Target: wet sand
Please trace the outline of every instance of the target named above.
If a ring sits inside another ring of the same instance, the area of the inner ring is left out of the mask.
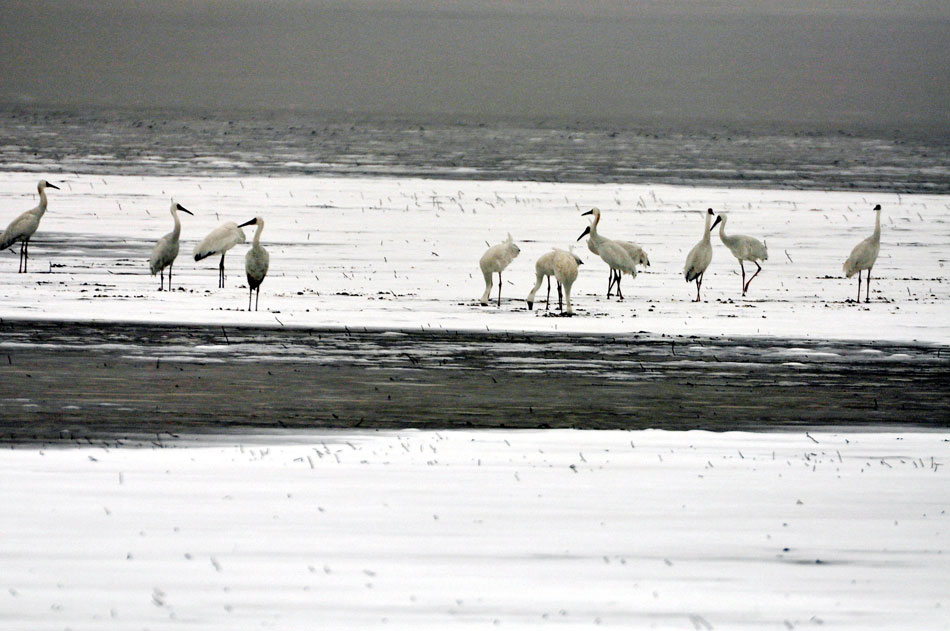
[[[640,334],[605,336],[530,335],[420,331],[315,330],[4,321],[0,329],[0,442],[155,439],[194,434],[245,433],[263,429],[352,428],[525,428],[773,430],[805,426],[950,427],[949,352],[943,347],[763,339],[680,338]]]

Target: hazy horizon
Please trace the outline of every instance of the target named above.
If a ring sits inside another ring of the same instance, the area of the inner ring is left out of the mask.
[[[629,120],[818,123],[896,127],[908,125],[950,130],[950,10],[937,2],[899,3],[880,0],[827,9],[817,2],[778,7],[754,0],[701,4],[685,1],[648,3],[632,8],[605,0],[577,7],[567,2],[432,2],[416,0],[330,2],[187,0],[151,4],[125,1],[8,0],[0,8],[0,103],[24,104],[318,111],[423,116],[528,117]]]

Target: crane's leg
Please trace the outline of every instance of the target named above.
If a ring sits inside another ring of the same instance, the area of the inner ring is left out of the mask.
[[[562,286],[559,280],[557,283],[557,287],[559,302],[559,312],[563,311],[562,296]]]
[[[746,295],[747,286],[745,280],[745,276],[744,263],[740,258],[740,266],[742,273],[742,296]]]
[[[549,309],[550,299],[550,276],[546,276],[547,283],[547,287],[546,304],[545,309],[547,310]]]
[[[219,267],[219,288],[224,288],[224,279],[225,281],[224,268],[225,256],[226,255],[222,254]]]
[[[861,280],[861,272],[859,269],[858,278],[858,285],[857,302],[860,303]]]
[[[168,268],[169,272],[168,275],[169,285],[168,290],[171,291],[172,289],[172,268],[173,264],[174,263],[170,264]]]
[[[21,252],[23,259],[23,273],[27,272],[28,260],[28,241],[23,241],[21,245]]]
[[[502,280],[502,276],[500,271],[499,273],[499,277],[498,298],[498,307],[500,307],[501,303]]]
[[[696,279],[697,291],[697,296],[695,301],[693,302],[700,302],[701,298],[700,299],[700,294],[702,279],[703,274],[699,274]]]
[[[616,274],[616,285],[617,293],[619,300],[624,300],[621,290],[621,282],[622,276],[621,272],[617,271]]]
[[[160,268],[160,274],[159,272],[160,278],[160,291],[163,291],[164,287],[164,270]]]
[[[610,298],[612,289],[615,281],[614,271],[611,267],[609,270],[609,280],[607,294],[607,298]]]
[[[21,241],[21,245],[19,253],[19,258],[18,273],[22,273],[24,270],[23,262],[24,258],[24,246],[25,248],[24,242]]]
[[[256,293],[255,302],[255,311],[257,311],[258,310],[259,300],[260,291],[260,287],[258,286]]]
[[[866,298],[865,303],[869,302],[870,279],[871,277],[871,268],[869,268],[866,280]]]
[[[481,305],[486,306],[489,304],[489,300],[490,292],[492,288],[492,273],[483,271],[483,275],[485,282],[486,286],[484,292],[479,301]]]
[[[564,284],[564,289],[566,309],[566,313],[569,315],[573,314],[572,306],[571,301],[571,291],[572,283],[570,284]]]
[[[249,294],[248,311],[251,311],[251,306],[252,298],[254,291],[252,288],[249,288]]]
[[[757,266],[757,271],[751,276],[746,284],[743,293],[744,296],[746,291],[751,284],[752,280],[759,274],[762,269],[760,265],[757,261],[753,261]]]

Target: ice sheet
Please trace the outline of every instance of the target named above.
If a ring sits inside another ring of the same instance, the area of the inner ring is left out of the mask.
[[[612,333],[638,331],[686,335],[741,335],[950,343],[948,285],[944,278],[950,240],[950,197],[937,195],[705,188],[637,185],[427,180],[422,179],[99,176],[77,174],[53,178],[64,190],[50,192],[50,207],[31,245],[30,274],[18,276],[16,248],[0,254],[0,317],[148,321],[287,326],[327,326]],[[600,230],[607,237],[637,241],[648,251],[652,265],[634,279],[624,277],[625,302],[606,300],[607,266],[579,242],[577,252],[585,262],[572,292],[577,316],[562,320],[544,311],[543,286],[533,312],[523,302],[534,283],[534,261],[552,247],[569,247],[588,223],[581,213],[596,205],[604,211]],[[271,255],[271,268],[261,290],[261,311],[248,314],[243,262],[248,245],[236,246],[226,257],[227,288],[216,289],[217,258],[195,263],[190,256],[195,243],[223,221],[243,222],[258,214],[267,222],[261,239]],[[686,284],[681,273],[687,252],[702,236],[704,209],[729,212],[728,232],[751,235],[767,242],[769,259],[744,300],[740,295],[739,264],[713,234],[714,257],[703,284],[703,303],[694,304],[695,286]],[[884,206],[881,250],[872,281],[872,304],[855,304],[857,279],[845,279],[840,268],[854,245],[872,233],[875,203]],[[172,197],[197,214],[183,217],[181,253],[174,269],[175,292],[158,292],[158,278],[148,274],[148,256],[155,241],[173,227],[168,207]],[[488,246],[503,240],[511,231],[522,252],[503,275],[502,307],[482,307],[476,302],[484,287],[477,260]],[[0,191],[0,224],[36,204],[36,173],[5,173]]]
[[[108,445],[48,449],[22,448],[0,451],[0,510],[1,626],[12,629],[184,628],[197,629],[535,628],[778,629],[936,629],[946,625],[948,558],[948,444],[945,433],[742,433],[552,431],[338,432],[235,438],[183,447],[162,437],[140,449],[116,449]]]

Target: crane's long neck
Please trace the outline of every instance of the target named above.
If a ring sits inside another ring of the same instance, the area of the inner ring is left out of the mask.
[[[179,238],[181,230],[181,224],[177,209],[173,206],[171,211],[174,221],[174,227],[172,233],[175,239]]]
[[[593,219],[590,225],[590,238],[596,242],[601,238],[599,234],[597,229],[600,219],[600,213],[594,213]]]
[[[38,214],[41,216],[45,213],[47,209],[48,201],[44,185],[38,185],[38,192],[40,197],[40,201],[39,205],[37,209]]]
[[[881,211],[877,209],[876,214],[875,230],[872,235],[872,239],[876,242],[880,242],[881,224]]]
[[[704,231],[703,237],[703,241],[710,242],[710,231],[711,227],[710,223],[713,216],[707,213],[706,215]]]
[[[729,247],[731,247],[737,244],[736,240],[732,237],[728,236],[725,232],[726,219],[722,219],[720,225],[719,234],[721,241]]]
[[[253,241],[253,247],[260,247],[260,238],[264,227],[263,222],[259,220],[258,222]]]

